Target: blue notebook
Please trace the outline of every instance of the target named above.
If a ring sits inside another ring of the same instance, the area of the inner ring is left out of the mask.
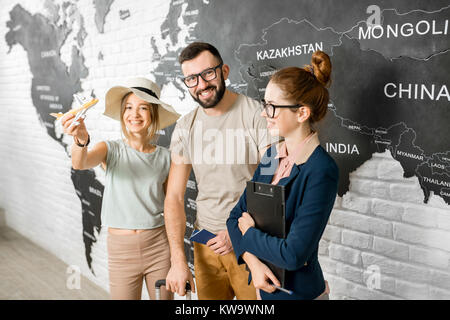
[[[204,229],[200,230],[194,230],[190,238],[191,241],[194,241],[200,243],[205,244],[211,239],[215,237],[216,237],[216,235]]]

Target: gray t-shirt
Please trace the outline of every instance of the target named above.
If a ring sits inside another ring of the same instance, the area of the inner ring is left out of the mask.
[[[226,229],[226,220],[246,186],[246,181],[250,180],[266,147],[272,143],[278,141],[278,137],[271,137],[267,130],[266,121],[260,114],[262,110],[259,102],[240,94],[230,109],[226,113],[219,116],[208,116],[200,106],[195,109],[178,121],[172,136],[170,148],[171,152],[182,156],[192,165],[198,188],[198,194],[196,199],[197,211],[197,218],[195,227],[216,233]]]
[[[163,184],[167,179],[170,167],[170,150],[157,145],[155,151],[151,153],[140,152],[130,147],[122,140],[115,141],[106,141],[108,150],[107,155],[106,180],[102,203],[101,220],[103,226],[127,229],[152,229],[164,225],[163,209],[165,196]]]

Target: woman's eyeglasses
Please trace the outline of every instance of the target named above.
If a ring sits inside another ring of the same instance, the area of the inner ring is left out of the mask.
[[[269,118],[274,118],[276,109],[279,108],[298,108],[302,106],[298,104],[294,105],[276,105],[267,103],[264,99],[260,101],[261,102],[264,110]]]

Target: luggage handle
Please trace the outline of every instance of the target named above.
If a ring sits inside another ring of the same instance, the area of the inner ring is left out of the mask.
[[[155,292],[156,300],[160,300],[161,296],[160,295],[160,290],[161,286],[166,286],[166,280],[164,279],[160,279],[155,282]],[[185,291],[186,289],[186,300],[191,300],[191,286],[189,282],[188,283],[187,281]]]

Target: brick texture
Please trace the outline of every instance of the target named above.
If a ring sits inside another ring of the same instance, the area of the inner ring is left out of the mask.
[[[387,152],[376,154],[350,175],[350,189],[342,198],[338,198],[321,242],[319,258],[333,299],[450,299],[450,209],[439,197],[431,196],[428,204],[423,203],[424,196],[416,177],[404,178],[402,166]],[[70,178],[71,163],[66,151],[47,135],[32,103],[30,91],[32,78],[26,51],[18,44],[8,54],[4,39],[7,30],[6,23],[0,23],[3,44],[0,51],[0,104],[2,115],[0,119],[0,206],[4,211],[6,224],[71,265],[78,265],[85,276],[108,290],[108,273],[105,229],[96,235],[98,239],[92,249],[94,276],[87,267],[82,238],[81,206]],[[150,61],[153,51],[150,42],[152,35],[160,39],[160,28],[168,11],[169,1],[156,0],[152,6],[159,9],[154,12],[150,11],[147,1],[137,1],[127,4],[131,11],[131,17],[123,21],[119,19],[119,10],[124,9],[114,2],[105,23],[105,32],[101,34],[96,31],[92,1],[76,2],[82,14],[87,32],[83,53],[90,74],[82,82],[83,90],[88,92],[93,89],[99,98],[103,99],[107,89],[121,79],[133,76],[151,76],[151,71],[157,64]],[[103,116],[102,100],[98,107],[91,111],[86,121],[93,143],[107,139],[120,138],[120,127],[118,123]],[[179,92],[170,84],[162,91],[162,98],[176,106],[178,112],[185,114],[191,110],[193,103],[189,96],[181,102]],[[45,12],[44,1],[22,1],[21,5],[31,13]],[[9,21],[9,12],[18,1],[5,0],[0,11],[0,21]],[[64,60],[70,65],[71,43],[69,34],[68,43],[63,46],[61,53]],[[104,172],[98,168],[96,174],[99,181],[104,182]],[[97,60],[100,49],[104,56],[104,60]],[[231,66],[235,67],[236,61],[230,61]],[[162,53],[166,48],[160,47]]]

